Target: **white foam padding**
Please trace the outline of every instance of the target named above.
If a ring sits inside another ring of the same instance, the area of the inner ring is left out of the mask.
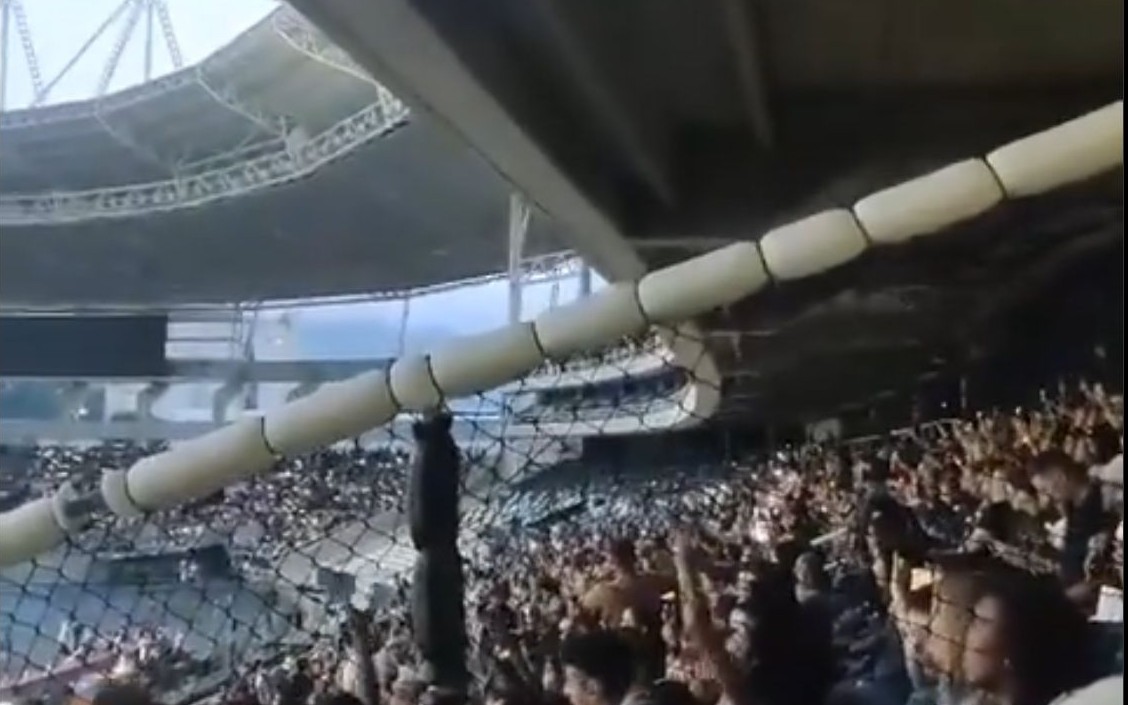
[[[68,514],[66,510],[68,504],[81,498],[71,481],[66,481],[57,488],[52,499],[56,522],[66,534],[77,532],[88,526],[92,519],[88,513],[77,516]]]
[[[934,172],[873,194],[857,202],[853,211],[870,241],[879,244],[898,244],[919,236],[931,234],[985,212],[999,203],[1005,196],[990,168],[980,159],[971,159],[954,164]]]
[[[265,435],[270,447],[280,455],[296,455],[355,436],[391,420],[398,413],[387,382],[387,373],[383,370],[373,370],[347,380],[323,385],[312,393],[267,413],[264,420]]]
[[[521,323],[458,340],[433,352],[430,357],[431,374],[445,398],[457,398],[502,385],[533,370],[541,363],[542,359],[532,323]]]
[[[1058,187],[1088,179],[1115,168],[1123,163],[1123,102],[1119,101],[1098,110],[1042,132],[1024,138],[999,148],[987,155],[986,160],[1010,197],[1025,197],[1045,192]]]
[[[672,364],[686,370],[695,378],[698,374],[697,369],[705,361],[712,361],[705,345],[705,337],[698,326],[691,322],[685,322],[673,328],[662,326],[657,327],[658,334],[664,345],[669,352]]]
[[[412,355],[399,358],[392,365],[389,376],[393,396],[403,411],[421,412],[436,408],[441,402],[443,398],[442,390],[438,389],[433,380],[428,357],[420,355]]]
[[[639,305],[636,282],[619,282],[610,285],[586,298],[542,313],[535,321],[537,336],[544,351],[549,358],[560,359],[579,352],[602,348],[628,335],[640,333],[646,329],[646,319]]]
[[[774,229],[763,236],[759,243],[768,270],[774,278],[781,281],[801,279],[819,274],[850,261],[861,254],[867,247],[866,239],[850,211],[835,208]]]
[[[739,242],[650,273],[644,276],[638,285],[638,296],[643,310],[649,322],[659,324],[675,324],[713,309],[733,303],[754,293],[767,284],[769,280],[755,244],[750,242]]]
[[[56,520],[53,498],[46,497],[29,502],[9,511],[0,513],[0,567],[15,565],[30,560],[60,544],[65,539],[65,533]]]
[[[100,491],[105,505],[116,516],[123,518],[138,518],[144,516],[145,512],[143,508],[134,503],[129,493],[128,486],[128,476],[127,469],[116,469],[103,472],[100,482]]]
[[[671,353],[674,364],[687,370],[690,378],[677,394],[678,401],[671,425],[675,428],[686,428],[701,424],[712,417],[720,401],[721,387],[721,376],[719,370],[707,349],[700,329],[693,322],[686,322],[673,329],[658,326],[659,336]]]
[[[269,469],[275,461],[263,438],[262,418],[244,418],[200,437],[177,445],[164,452],[141,459],[127,471],[127,490],[134,503],[143,510],[151,511],[210,496],[227,486]]]

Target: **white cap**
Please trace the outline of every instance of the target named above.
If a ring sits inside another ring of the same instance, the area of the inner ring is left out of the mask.
[[[1117,675],[1100,680],[1086,687],[1076,691],[1054,701],[1052,705],[1124,705],[1124,689],[1123,676]]]

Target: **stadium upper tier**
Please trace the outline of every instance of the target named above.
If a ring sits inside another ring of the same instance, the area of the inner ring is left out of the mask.
[[[94,100],[3,113],[0,118],[0,295],[6,306],[54,306],[79,303],[149,305],[255,300],[378,291],[405,291],[504,271],[509,188],[481,157],[409,110],[288,8],[280,8],[200,64],[146,84]],[[533,214],[525,250],[531,257],[559,249],[546,218]]]

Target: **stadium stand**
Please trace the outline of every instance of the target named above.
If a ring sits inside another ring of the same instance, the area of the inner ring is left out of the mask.
[[[1063,327],[1040,298],[1024,309],[1038,323],[1022,337],[893,391],[881,389],[822,423],[733,419],[731,368],[722,373],[701,317],[750,299],[785,296],[875,249],[895,251],[913,240],[944,240],[947,228],[1036,194],[1064,190],[1123,169],[1121,101],[989,152],[733,244],[620,281],[528,320],[374,365],[356,376],[297,386],[284,404],[239,417],[182,424],[183,435],[144,417],[108,420],[93,439],[71,418],[57,437],[15,432],[0,450],[0,703],[52,705],[462,705],[1095,705],[1123,701],[1123,375],[1123,333],[1103,317],[1065,311],[1094,326]],[[151,216],[203,207],[229,200],[231,186],[192,176],[190,192],[156,191],[134,202],[82,197],[51,227],[114,220],[131,206]],[[345,162],[349,136],[325,113],[325,132],[296,154],[271,153],[277,140],[260,135],[265,162],[252,191],[307,176],[318,148]],[[19,405],[24,430],[62,419],[66,384],[44,397],[23,382],[2,382],[0,403]],[[279,51],[278,41],[313,41],[281,10],[253,28],[240,46]],[[27,234],[44,223],[40,197],[0,196],[0,214]],[[156,88],[211,105],[206,85],[178,73]],[[392,125],[372,114],[363,142],[405,128],[406,108],[396,102]],[[421,247],[399,284],[409,287],[430,273]],[[495,258],[485,254],[464,266],[468,277],[488,270]],[[97,176],[87,163],[66,172],[82,187]],[[230,48],[208,63],[253,64]],[[1062,301],[1077,281],[1046,277]],[[1096,276],[1084,284],[1106,293],[1123,284]],[[318,293],[334,287],[329,270],[318,273]],[[355,269],[348,289],[363,286]]]
[[[729,669],[753,669],[742,677],[772,691],[772,702],[817,703],[808,687],[833,698],[872,697],[858,702],[900,702],[929,686],[913,665],[923,658],[929,669],[957,668],[939,645],[917,644],[912,625],[946,618],[928,605],[928,567],[937,569],[940,581],[982,581],[960,595],[978,610],[1017,610],[1026,630],[1065,635],[1031,645],[992,621],[961,622],[969,660],[976,640],[1001,639],[973,665],[988,687],[992,669],[1011,658],[1054,665],[1058,678],[1045,680],[1037,670],[1015,674],[1055,696],[1114,670],[1115,646],[1098,661],[1080,649],[1101,646],[1095,636],[1059,630],[1084,628],[1081,607],[1067,620],[1031,568],[1072,576],[1095,635],[1104,625],[1112,596],[1122,589],[1122,472],[1104,470],[1122,453],[1123,397],[1085,383],[1011,414],[990,413],[926,423],[877,439],[798,445],[770,456],[710,454],[633,467],[582,462],[547,468],[464,512],[467,602],[474,642],[471,659],[484,697],[505,698],[565,678],[553,645],[601,625],[663,645],[659,672],[684,681],[699,698],[719,689],[736,700]],[[18,589],[16,612],[6,611],[10,674],[20,674],[8,691],[29,692],[32,672],[67,673],[67,664],[113,660],[116,678],[137,680],[167,698],[180,670],[224,679],[228,702],[274,702],[302,681],[322,696],[339,689],[360,695],[342,620],[324,590],[292,584],[304,597],[239,594],[252,585],[281,584],[287,554],[316,554],[315,540],[335,535],[347,522],[363,522],[388,544],[408,541],[373,516],[402,510],[408,464],[405,457],[355,450],[312,454],[214,500],[131,522],[117,521],[76,538],[68,553],[89,552],[120,571],[100,585],[91,566],[79,588],[91,597],[104,590],[107,614],[120,604],[121,591],[144,591],[146,607],[77,628],[84,611],[32,605],[61,586],[5,580],[5,591]],[[410,622],[403,582],[389,576],[395,592],[369,604],[381,687],[390,698],[418,687],[417,658],[404,630]],[[86,468],[121,462],[153,449],[123,444],[88,449],[39,448],[22,475],[5,477],[6,484],[25,481],[38,490]],[[214,534],[233,535],[229,572],[184,556]],[[129,585],[124,566],[130,556],[158,551],[174,563],[171,575],[150,568]],[[1048,507],[1076,496],[1085,500],[1066,513],[1065,545],[1054,548]],[[228,652],[227,631],[248,630],[258,656]],[[355,561],[388,562],[352,538],[347,545]],[[782,661],[770,667],[740,660],[749,648]],[[822,632],[827,629],[825,664],[808,641]],[[522,682],[486,676],[498,668],[524,674]],[[681,606],[649,601],[668,591],[680,593]],[[196,606],[178,591],[200,590]],[[254,539],[237,536],[257,522]],[[812,634],[794,632],[811,619]]]

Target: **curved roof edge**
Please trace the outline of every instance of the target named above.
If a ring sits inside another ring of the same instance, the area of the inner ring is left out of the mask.
[[[389,95],[389,100],[379,100],[320,134],[298,144],[291,141],[273,153],[235,164],[188,176],[156,182],[71,192],[1,195],[0,200],[0,226],[55,225],[101,218],[127,218],[204,205],[220,200],[234,198],[296,181],[346,155],[357,147],[391,132],[406,122],[409,115],[407,107]]]
[[[160,181],[146,181],[80,190],[11,192],[0,196],[0,226],[54,225],[104,218],[127,218],[208,204],[215,201],[238,197],[301,179],[363,144],[388,133],[406,122],[409,109],[358,67],[342,51],[324,41],[303,19],[288,7],[280,7],[249,28],[200,63],[147,83],[105,97],[0,114],[0,130],[37,129],[56,122],[97,116],[123,106],[148,101],[177,88],[196,82],[200,71],[215,71],[217,66],[244,58],[258,41],[254,37],[267,31],[313,61],[323,62],[376,86],[375,99],[363,108],[348,115],[314,136],[297,129],[279,141],[273,150],[233,162],[220,163],[205,171],[177,175]]]

